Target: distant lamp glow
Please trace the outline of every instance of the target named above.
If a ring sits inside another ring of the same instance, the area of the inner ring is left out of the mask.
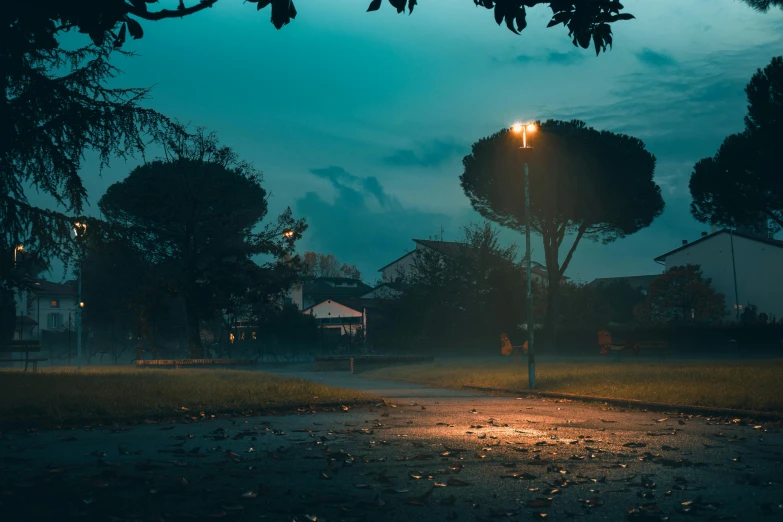
[[[291,238],[294,237],[294,231],[292,230],[286,230],[283,234],[283,236],[287,238]]]
[[[79,305],[82,308],[84,308],[85,305],[84,302],[80,302]]]
[[[17,257],[18,253],[23,253],[24,251],[24,247],[23,245],[19,245],[14,248],[14,262],[15,266],[17,262]]]
[[[517,122],[510,127],[511,131],[516,134],[521,134],[523,139],[523,148],[527,148],[527,134],[535,132],[537,130],[537,126],[534,122],[522,123]]]
[[[77,237],[83,236],[86,231],[87,225],[86,223],[76,222],[75,222],[73,227],[74,235]]]

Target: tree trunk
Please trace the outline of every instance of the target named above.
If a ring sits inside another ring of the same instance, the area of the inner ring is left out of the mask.
[[[197,311],[190,297],[185,297],[185,304],[187,320],[188,342],[190,357],[196,359],[203,358],[203,349],[201,341],[199,325],[199,319]]]

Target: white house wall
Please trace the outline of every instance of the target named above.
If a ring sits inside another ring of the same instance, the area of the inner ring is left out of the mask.
[[[750,304],[755,305],[760,313],[774,314],[778,319],[783,318],[783,248],[741,237],[733,236],[736,271],[738,303],[744,307]],[[665,264],[667,270],[675,266],[690,264],[700,265],[704,276],[711,279],[713,288],[724,294],[729,313],[726,319],[733,319],[735,298],[731,251],[731,237],[727,232],[696,243],[666,257]]]
[[[416,256],[415,251],[425,247],[417,244],[416,250],[392,263],[386,267],[382,269],[382,282],[393,282],[402,276],[403,277],[409,272],[415,263]]]
[[[338,317],[362,317],[362,312],[354,310],[331,300],[327,300],[307,310],[304,313],[312,315],[317,318]]]

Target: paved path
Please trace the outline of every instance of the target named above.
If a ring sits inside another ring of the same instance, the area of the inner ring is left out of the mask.
[[[473,397],[482,395],[476,392],[420,386],[408,383],[367,379],[363,378],[361,374],[353,375],[347,372],[307,372],[303,371],[291,372],[279,371],[279,375],[302,378],[328,386],[358,389],[382,397],[390,398],[437,397]]]
[[[361,378],[323,374],[315,377],[328,383],[351,382],[358,387],[389,390],[389,404],[283,416],[203,419],[197,414],[167,423],[60,431],[4,433],[0,439],[0,512],[5,520],[50,520],[159,521],[216,518],[282,521],[470,521],[547,519],[552,520],[714,520],[778,520],[783,514],[783,435],[778,429],[709,419],[601,409],[567,402],[468,395],[366,382]],[[404,397],[413,390],[430,396]]]

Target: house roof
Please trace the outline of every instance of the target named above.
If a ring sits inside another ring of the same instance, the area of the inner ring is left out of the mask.
[[[620,281],[626,281],[633,289],[648,288],[653,281],[659,277],[659,274],[654,274],[652,275],[622,276],[618,277],[597,278],[590,282],[587,286],[597,286],[607,284],[609,284]]]
[[[409,252],[408,252],[400,257],[385,265],[379,269],[378,270],[379,272],[382,271],[390,266],[407,257],[411,255],[416,251],[414,250]]]
[[[33,292],[37,295],[69,295],[73,296],[77,294],[77,291],[75,281],[67,281],[64,283],[59,283],[43,280],[37,280],[34,284],[34,288]]]
[[[374,293],[375,291],[383,289],[389,289],[398,292],[403,292],[404,288],[402,284],[395,282],[385,282],[379,284],[366,293],[358,297],[363,300],[372,300],[379,299],[376,297],[366,297],[369,295]]]
[[[750,240],[759,242],[773,246],[783,248],[783,241],[761,237],[735,230],[733,231],[727,228],[725,228],[713,233],[703,236],[696,240],[683,245],[677,248],[655,258],[654,261],[659,262],[664,261],[668,256],[719,235],[731,233],[735,236]]]
[[[418,239],[412,239],[415,243],[431,249],[441,254],[449,257],[456,258],[469,252],[473,249],[465,243]],[[544,277],[548,274],[545,266],[533,260],[532,265],[532,272]],[[416,249],[407,253],[378,270],[382,271],[392,265],[416,252]],[[567,280],[568,276],[564,276],[560,279]]]
[[[357,297],[366,293],[373,288],[359,280],[346,278],[335,278],[322,277],[303,282],[303,295],[314,296],[336,296]],[[348,285],[344,283],[353,283]]]

